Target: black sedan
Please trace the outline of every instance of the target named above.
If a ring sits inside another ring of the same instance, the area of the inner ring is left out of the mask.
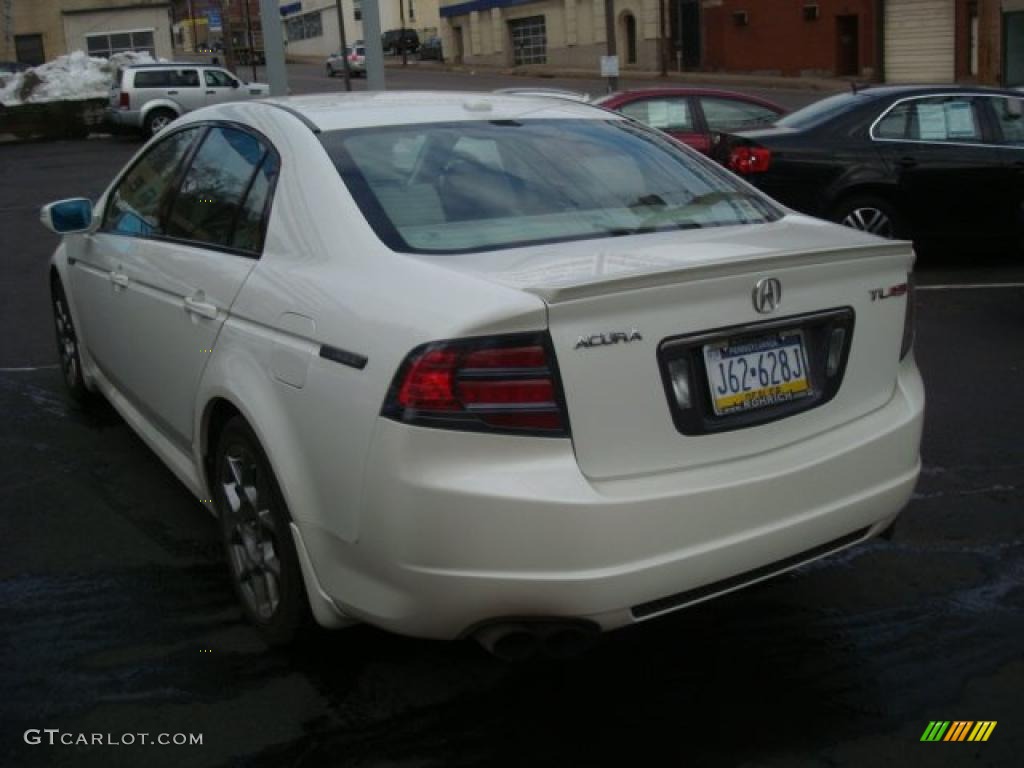
[[[887,237],[909,238],[920,244],[959,240],[1017,242],[1024,229],[1024,103],[1021,92],[953,86],[905,87],[886,86],[835,95],[782,118],[771,128],[720,136],[712,155],[788,207]]]

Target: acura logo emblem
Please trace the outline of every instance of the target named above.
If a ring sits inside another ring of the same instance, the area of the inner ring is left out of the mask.
[[[775,278],[765,278],[758,281],[755,285],[752,294],[753,305],[755,310],[759,313],[766,314],[773,312],[781,303],[782,297],[782,289],[781,282]]]

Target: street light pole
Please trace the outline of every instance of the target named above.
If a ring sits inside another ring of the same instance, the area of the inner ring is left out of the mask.
[[[343,62],[343,78],[346,91],[352,91],[348,57],[346,35],[342,4],[341,0],[336,0],[336,10],[338,19],[340,51]]]
[[[264,55],[267,81],[270,87],[271,96],[287,96],[288,90],[280,9],[278,0],[260,0],[260,11],[264,50]]]
[[[407,66],[407,51],[405,31],[405,0],[398,0],[400,15],[400,26],[401,30],[399,40],[399,44],[402,51],[402,65],[403,67]]]
[[[606,44],[607,57],[615,63],[614,71],[617,73],[608,76],[609,93],[618,90],[617,62],[613,61],[617,58],[617,49],[615,35],[614,0],[605,0],[604,4],[605,10]]]
[[[366,69],[367,89],[372,91],[377,90],[385,90],[385,78],[380,23],[380,13],[378,0],[362,0],[362,14]]]
[[[253,33],[250,6],[251,0],[241,0],[244,4],[244,18],[246,26],[247,40],[251,66],[253,82],[258,82],[256,59],[255,43]]]

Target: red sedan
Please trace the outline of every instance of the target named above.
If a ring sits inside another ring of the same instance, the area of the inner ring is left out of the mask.
[[[705,154],[710,152],[713,133],[728,133],[771,124],[787,112],[784,108],[769,101],[734,92],[697,88],[651,88],[614,93],[597,100],[596,105],[621,112],[650,126],[665,131],[677,139]]]

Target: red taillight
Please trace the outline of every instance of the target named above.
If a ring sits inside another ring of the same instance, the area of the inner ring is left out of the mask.
[[[400,368],[383,409],[383,415],[404,422],[441,428],[522,433],[562,436],[569,434],[552,352],[545,336],[535,335],[432,343],[413,351]]]
[[[742,175],[765,172],[769,169],[771,161],[771,152],[768,148],[758,147],[741,146],[732,149],[728,163],[729,170]]]
[[[119,97],[119,107],[122,109],[130,109],[130,95],[128,92],[122,91]]]

